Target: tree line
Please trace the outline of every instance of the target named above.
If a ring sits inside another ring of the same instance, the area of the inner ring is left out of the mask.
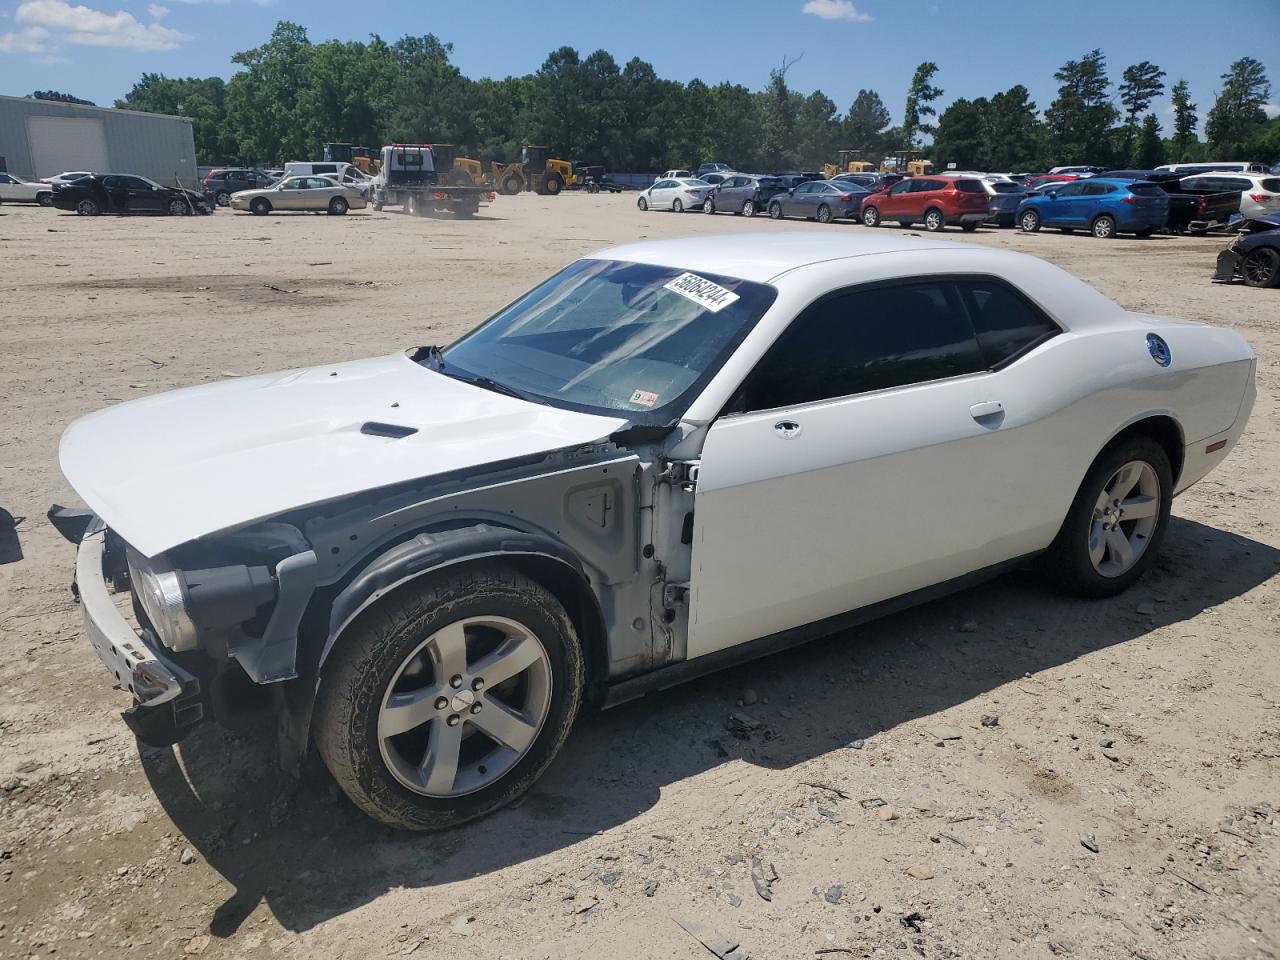
[[[1058,96],[1042,114],[1021,84],[988,97],[955,100],[939,114],[938,65],[928,61],[917,66],[906,94],[901,123],[896,125],[878,91],[862,88],[844,112],[819,89],[806,95],[789,87],[785,59],[761,91],[730,83],[681,82],[660,78],[650,64],[636,57],[621,66],[603,49],[582,57],[573,47],[560,47],[531,75],[499,79],[466,77],[451,61],[452,45],[432,36],[311,43],[303,26],[281,20],[266,43],[231,57],[241,69],[227,82],[218,77],[180,79],[147,72],[116,107],[191,117],[199,162],[277,165],[288,160],[316,158],[325,141],[375,146],[392,142],[454,143],[481,159],[515,160],[523,143],[546,144],[557,157],[623,170],[657,170],[717,160],[752,170],[811,169],[833,160],[838,149],[856,149],[872,162],[898,150],[922,150],[941,167],[952,161],[961,169],[1042,169],[1051,164],[1145,165],[1207,157],[1273,160],[1280,157],[1280,120],[1268,120],[1263,110],[1272,90],[1261,63],[1246,56],[1229,67],[1200,139],[1197,109],[1184,80],[1173,84],[1174,135],[1164,139],[1150,104],[1165,91],[1165,72],[1147,61],[1126,68],[1114,95],[1101,50],[1067,62],[1056,72]]]

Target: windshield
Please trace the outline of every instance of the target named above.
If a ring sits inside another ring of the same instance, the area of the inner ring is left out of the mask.
[[[532,401],[608,415],[626,414],[634,422],[657,424],[674,421],[773,302],[777,292],[773,287],[728,277],[674,268],[607,260],[580,260],[552,277],[441,352],[444,375],[491,381]]]

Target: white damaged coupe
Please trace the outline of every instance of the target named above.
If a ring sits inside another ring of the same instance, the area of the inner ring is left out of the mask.
[[[343,790],[368,814],[395,827],[433,830],[507,805],[538,778],[562,746],[583,704],[611,705],[961,587],[1032,559],[1061,587],[1095,598],[1118,593],[1142,575],[1162,542],[1174,496],[1204,477],[1238,441],[1254,402],[1254,356],[1242,336],[1224,328],[1128,312],[1055,266],[1029,256],[919,237],[838,237],[801,232],[649,242],[613,249],[576,261],[455,342],[387,357],[213,383],[121,404],[74,422],[61,440],[61,468],[91,510],[79,518],[76,581],[90,639],[108,669],[135,699],[124,719],[144,742],[173,743],[198,722],[262,708],[278,711],[286,759],[294,766],[313,742]],[[134,621],[121,614],[111,592],[132,592]]]

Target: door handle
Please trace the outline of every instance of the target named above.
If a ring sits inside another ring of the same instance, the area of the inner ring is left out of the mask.
[[[1003,404],[999,401],[992,400],[977,403],[970,406],[970,413],[975,420],[984,425],[999,425],[992,422],[1004,418]]]
[[[795,437],[801,432],[802,428],[800,424],[791,420],[778,421],[774,426],[774,431],[783,438],[787,439]]]

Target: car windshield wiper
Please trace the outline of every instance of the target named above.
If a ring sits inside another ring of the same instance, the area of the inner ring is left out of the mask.
[[[497,393],[523,400],[530,399],[521,392],[505,384],[487,377],[468,375],[455,371],[443,371],[443,360],[438,371],[454,379]]]

